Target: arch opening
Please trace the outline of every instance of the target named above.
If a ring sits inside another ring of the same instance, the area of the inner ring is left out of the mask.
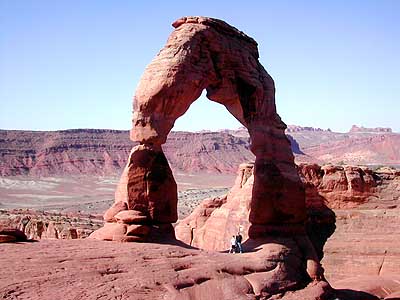
[[[188,131],[192,132],[205,131],[216,131],[226,129],[231,129],[229,130],[237,129],[243,126],[226,108],[223,104],[210,100],[206,95],[206,90],[203,90],[201,96],[193,102],[185,113],[175,121],[172,131]]]
[[[262,237],[271,232],[298,232],[304,229],[304,221],[306,216],[304,190],[296,171],[289,141],[284,133],[286,126],[282,121],[276,111],[274,81],[259,62],[257,44],[253,39],[222,21],[208,18],[196,17],[182,19],[174,23],[175,28],[165,46],[147,67],[138,86],[134,97],[131,139],[140,143],[132,151],[116,192],[115,203],[131,213],[142,216],[151,227],[146,234],[126,233],[143,239],[153,235],[155,228],[173,234],[172,224],[177,221],[177,185],[162,148],[177,119],[186,113],[192,103],[206,90],[209,99],[225,106],[228,111],[248,129],[251,140],[251,150],[256,157],[254,169],[254,180],[249,218],[251,224],[248,234],[250,238]]]

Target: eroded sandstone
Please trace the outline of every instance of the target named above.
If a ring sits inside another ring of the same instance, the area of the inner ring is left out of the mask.
[[[17,241],[51,239],[80,239],[88,237],[92,232],[100,227],[102,223],[99,217],[91,215],[76,213],[63,214],[59,213],[41,212],[30,210],[21,210],[9,210],[11,211],[0,210],[0,228],[12,230],[21,234],[17,237]]]
[[[305,210],[304,189],[296,171],[289,141],[284,133],[286,126],[277,114],[275,104],[275,89],[273,80],[258,61],[259,56],[256,42],[242,32],[220,20],[203,17],[184,17],[173,23],[175,28],[164,47],[147,67],[137,88],[134,99],[131,139],[141,145],[133,148],[116,192],[116,202],[125,202],[128,209],[141,212],[148,217],[149,226],[173,223],[177,220],[177,203],[176,184],[161,146],[165,143],[174,123],[206,89],[208,99],[224,105],[230,113],[248,129],[251,140],[250,148],[256,157],[249,213],[247,217],[250,221],[249,233],[252,238],[262,237],[270,232],[288,232],[297,233],[303,231],[306,214]],[[101,233],[91,235],[101,239]]]

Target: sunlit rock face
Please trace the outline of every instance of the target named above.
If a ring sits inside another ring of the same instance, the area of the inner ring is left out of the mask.
[[[131,139],[141,144],[133,149],[116,193],[116,202],[125,202],[127,209],[147,215],[149,225],[169,224],[177,220],[177,200],[176,185],[161,146],[165,141],[177,118],[183,115],[205,89],[209,99],[224,105],[248,130],[251,138],[251,150],[256,157],[249,216],[250,226],[249,235],[254,238],[263,236],[271,230],[278,231],[280,226],[289,224],[294,228],[301,228],[305,217],[304,189],[295,169],[290,144],[284,133],[286,126],[281,120],[275,109],[275,89],[273,80],[258,61],[259,56],[256,42],[242,32],[220,20],[203,17],[185,17],[173,22],[174,29],[165,46],[147,67],[138,86],[134,99]],[[122,232],[120,226],[113,226],[119,236]],[[98,239],[102,235],[96,234]]]

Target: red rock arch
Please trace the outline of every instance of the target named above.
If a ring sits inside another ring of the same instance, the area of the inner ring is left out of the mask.
[[[170,224],[177,221],[177,193],[175,181],[163,152],[162,147],[177,118],[183,115],[205,89],[209,99],[224,105],[230,113],[248,129],[251,139],[251,149],[256,157],[254,175],[254,181],[249,220],[251,224],[249,236],[255,238],[272,231],[302,231],[305,214],[304,190],[295,169],[294,161],[289,142],[284,133],[286,126],[281,120],[276,111],[274,81],[258,61],[259,56],[256,42],[242,32],[222,21],[203,17],[189,17],[180,19],[172,24],[175,28],[164,47],[147,67],[138,85],[134,99],[131,139],[140,143],[132,151],[116,192],[115,204],[106,214],[105,220],[110,222],[108,232],[118,232],[113,236],[145,238],[156,227],[162,231],[171,230]],[[130,216],[129,222],[120,216],[120,210],[129,211],[121,213]],[[146,220],[149,227],[140,226],[141,220]],[[101,239],[101,233],[96,234]]]

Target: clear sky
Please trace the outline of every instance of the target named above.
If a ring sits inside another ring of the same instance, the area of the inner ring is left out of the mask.
[[[145,67],[163,46],[172,30],[171,23],[180,16],[203,15],[222,19],[253,37],[259,43],[260,61],[275,80],[277,91],[276,99],[278,112],[287,124],[330,128],[336,131],[346,131],[354,124],[370,127],[391,127],[400,133],[400,0],[284,1],[233,1],[202,0],[198,1],[169,1],[33,0],[0,0],[0,129],[15,129],[51,130],[74,128],[103,128],[130,129],[132,95]],[[194,130],[228,128],[237,128],[239,124],[223,107],[202,97],[192,105],[187,114],[177,121],[174,130]]]

